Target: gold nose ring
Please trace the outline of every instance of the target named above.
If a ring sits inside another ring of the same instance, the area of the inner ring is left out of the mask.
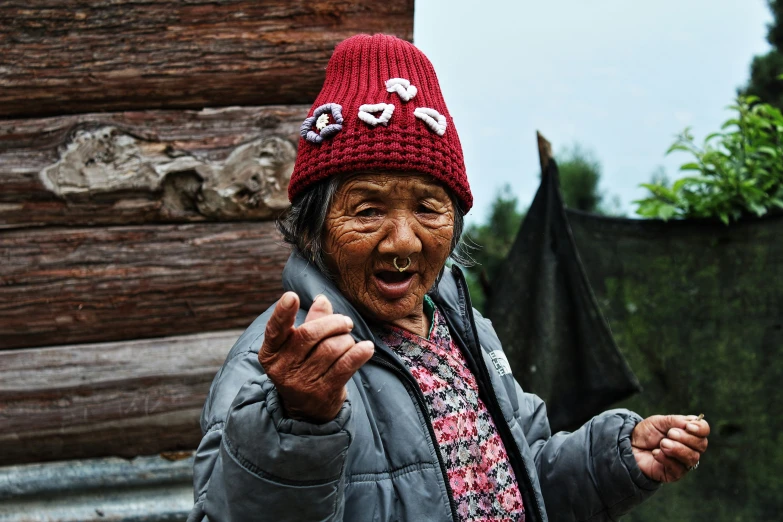
[[[403,272],[409,268],[411,264],[411,260],[410,257],[407,257],[407,263],[404,267],[400,267],[397,262],[399,257],[395,257],[393,260],[393,264],[396,269],[400,272]]]

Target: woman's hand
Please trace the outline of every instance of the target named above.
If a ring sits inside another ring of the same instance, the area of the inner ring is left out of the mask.
[[[355,342],[350,333],[354,325],[349,317],[333,313],[331,304],[325,296],[318,296],[313,303],[303,324],[294,329],[295,318],[299,308],[299,298],[295,292],[286,292],[276,306],[267,324],[264,340],[258,355],[259,361],[276,388],[288,417],[315,423],[323,423],[333,420],[339,412],[346,397],[346,383],[359,368],[370,359],[374,351],[374,344],[370,341]]]
[[[709,423],[695,416],[667,415],[657,415],[649,417],[638,424],[634,429],[631,440],[634,455],[641,471],[649,478],[661,482],[675,482],[697,465],[708,444],[707,437],[710,432]]]

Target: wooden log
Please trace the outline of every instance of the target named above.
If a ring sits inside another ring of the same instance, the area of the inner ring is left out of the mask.
[[[129,457],[166,451],[196,448],[200,439],[199,416],[211,382],[241,330],[231,330],[194,335],[134,341],[5,351],[0,352],[0,451],[0,465],[113,455]]]
[[[0,349],[145,338],[231,328],[244,328],[282,294],[281,275],[289,250],[282,242],[272,222],[233,222],[235,223],[114,227],[18,229],[0,232],[0,336]]]
[[[356,33],[388,33],[412,40],[414,0],[187,0],[118,1],[82,0],[10,0],[0,3],[0,117],[10,117],[159,108],[200,108],[210,106],[312,103],[322,85],[327,60],[338,42]]]
[[[240,219],[268,219],[287,206],[287,187],[295,156],[300,125],[309,107],[297,105],[262,107],[213,109],[198,111],[156,111],[92,114],[41,119],[0,121],[0,228],[37,225],[129,224]]]

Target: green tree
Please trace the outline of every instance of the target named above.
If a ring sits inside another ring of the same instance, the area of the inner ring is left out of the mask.
[[[768,27],[767,39],[772,48],[767,54],[754,57],[751,66],[751,79],[742,94],[758,96],[762,101],[783,109],[783,81],[779,78],[783,73],[783,26],[783,0],[769,0],[768,3],[773,15],[773,21]]]
[[[566,207],[588,212],[599,213],[604,213],[601,206],[604,196],[598,187],[601,179],[601,165],[592,152],[575,143],[572,147],[566,149],[556,156],[560,179],[560,187],[564,203]]]

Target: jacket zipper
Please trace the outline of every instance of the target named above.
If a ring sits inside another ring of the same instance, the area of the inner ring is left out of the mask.
[[[425,420],[436,455],[438,460],[445,485],[451,510],[452,520],[456,522],[459,520],[457,516],[456,504],[449,480],[445,463],[441,455],[437,438],[426,405],[425,398],[413,376],[399,367],[395,363],[388,361],[377,352],[373,355],[372,360],[381,365],[399,374],[402,378],[403,383],[416,398]]]
[[[541,508],[535,494],[532,479],[522,459],[520,451],[502,412],[499,407],[495,393],[493,391],[492,382],[482,354],[475,322],[472,305],[463,273],[458,267],[452,267],[452,272],[457,275],[456,280],[460,291],[465,297],[467,317],[471,326],[475,352],[477,356],[476,364],[481,374],[481,379],[486,383],[485,388],[487,392],[487,406],[498,430],[502,441],[505,447],[516,476],[522,476],[525,480],[525,486],[530,493],[529,497],[532,499],[536,514],[539,521],[545,520],[542,513]]]

